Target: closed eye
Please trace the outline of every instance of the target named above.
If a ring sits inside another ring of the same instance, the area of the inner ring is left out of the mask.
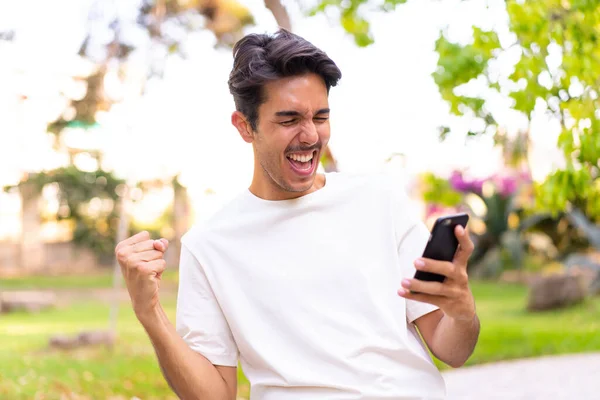
[[[289,120],[280,122],[280,125],[287,126],[293,125],[297,120],[298,119],[291,119],[293,120]]]

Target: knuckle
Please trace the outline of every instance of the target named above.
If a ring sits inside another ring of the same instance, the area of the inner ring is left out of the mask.
[[[133,263],[132,264],[132,269],[135,269],[140,270],[144,268],[145,263],[142,261],[140,260]]]
[[[456,273],[456,280],[462,283],[468,282],[468,275],[466,271],[464,270],[458,270]]]
[[[421,290],[423,289],[423,283],[418,280],[414,280],[411,284],[409,288],[409,293],[422,291]]]
[[[439,295],[443,293],[446,289],[444,284],[437,282],[432,282],[431,288],[431,292],[432,294]]]
[[[122,248],[117,248],[115,251],[117,258],[121,261],[126,260],[127,256],[127,252]]]
[[[447,297],[453,298],[457,298],[460,296],[460,292],[459,288],[455,287],[451,287],[448,291],[448,295]]]
[[[450,273],[454,271],[455,270],[455,266],[453,262],[448,261],[443,263],[443,268],[447,273]]]
[[[468,252],[472,252],[474,249],[474,243],[469,239],[466,244],[465,246],[465,250]]]

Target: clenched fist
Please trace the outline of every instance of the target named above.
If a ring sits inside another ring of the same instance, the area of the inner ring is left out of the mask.
[[[161,276],[166,266],[164,258],[164,254],[168,247],[168,242],[166,239],[152,240],[148,232],[143,231],[119,243],[116,247],[115,251],[132,303],[134,311],[138,317],[152,311],[158,305]]]

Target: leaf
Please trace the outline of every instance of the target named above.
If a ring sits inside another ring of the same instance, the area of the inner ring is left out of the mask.
[[[448,126],[442,126],[438,127],[438,133],[440,141],[444,141],[447,137],[451,130]]]
[[[449,104],[451,113],[472,118],[471,111],[489,126],[502,126],[510,121],[498,121],[486,106],[484,94],[465,94],[457,89],[476,79],[486,82],[489,90],[500,96],[508,96],[513,102],[512,108],[525,114],[531,120],[535,108],[543,100],[550,112],[547,114],[563,126],[557,142],[565,157],[566,167],[555,171],[541,184],[535,186],[537,206],[556,213],[569,207],[580,207],[593,221],[600,222],[600,110],[600,77],[600,2],[593,0],[576,0],[562,1],[548,0],[532,1],[506,0],[508,27],[515,40],[511,48],[503,48],[495,34],[477,27],[473,27],[473,35],[471,44],[452,43],[441,32],[434,48],[439,56],[437,67],[432,75],[442,98]],[[491,61],[499,60],[513,51],[515,46],[518,57],[508,80],[490,75],[489,66]],[[482,134],[472,129],[467,135]],[[523,148],[521,154],[526,157],[527,148]]]
[[[314,16],[319,13],[324,12],[325,10],[331,6],[335,6],[340,7],[341,5],[341,0],[322,0],[321,2],[314,7],[309,10],[308,13],[309,16]]]
[[[387,12],[394,11],[398,5],[406,4],[407,0],[384,0],[384,4],[382,6],[382,10]]]

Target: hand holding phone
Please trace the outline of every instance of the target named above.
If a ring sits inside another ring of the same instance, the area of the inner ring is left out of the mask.
[[[429,239],[423,253],[422,257],[442,261],[452,261],[458,248],[458,240],[455,233],[455,229],[459,225],[465,228],[469,219],[468,213],[459,213],[438,218],[435,222]],[[444,282],[445,276],[434,273],[422,271],[416,271],[414,278],[425,281],[431,281]]]
[[[467,262],[473,251],[474,245],[466,231],[456,232],[458,224],[465,229],[469,218],[467,214],[462,213],[439,218],[432,229],[430,238],[424,250],[422,259],[415,260],[416,272],[413,279],[403,279],[398,294],[408,300],[423,302],[437,306],[446,316],[457,321],[462,321],[478,325],[475,308],[475,302],[468,283]]]

